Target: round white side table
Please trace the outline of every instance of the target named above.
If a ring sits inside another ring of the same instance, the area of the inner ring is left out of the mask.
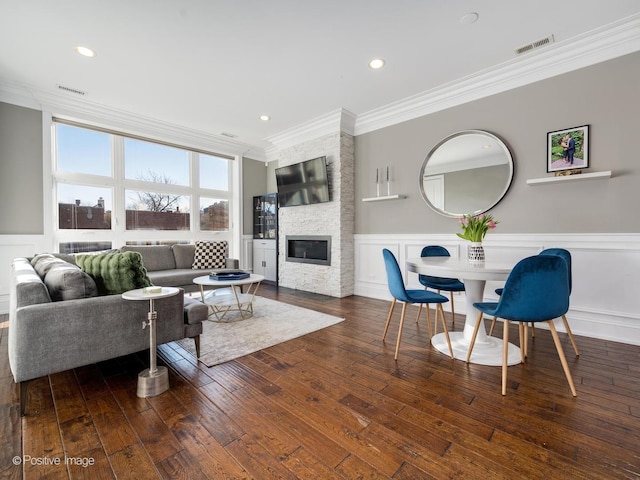
[[[143,321],[142,329],[149,327],[150,349],[150,367],[139,373],[138,377],[137,392],[137,396],[141,398],[156,396],[168,390],[169,389],[168,370],[163,366],[157,367],[156,348],[156,327],[157,313],[155,310],[154,300],[167,297],[173,296],[179,293],[180,289],[173,287],[162,287],[160,292],[147,293],[142,289],[131,290],[123,293],[122,298],[135,301],[144,300],[149,301],[149,309],[147,321]]]

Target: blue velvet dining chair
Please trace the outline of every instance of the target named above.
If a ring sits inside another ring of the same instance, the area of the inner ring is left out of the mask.
[[[420,274],[418,278],[420,283],[427,288],[435,289],[439,293],[442,291],[448,291],[450,295],[452,319],[452,327],[455,327],[455,310],[454,305],[453,292],[460,292],[465,290],[464,284],[459,280],[455,278],[438,277]],[[429,257],[444,256],[449,257],[450,255],[449,251],[445,248],[437,245],[430,245],[424,247],[421,252],[421,257]],[[420,310],[418,311],[418,318],[420,314]],[[437,330],[437,321],[436,323],[436,332]],[[428,310],[427,311],[427,315],[429,315]]]
[[[394,358],[397,360],[398,356],[407,304],[436,304],[436,323],[439,311],[450,353],[452,360],[454,357],[452,347],[442,308],[442,304],[448,301],[446,297],[436,293],[425,290],[410,289],[406,289],[398,263],[393,253],[387,249],[383,249],[383,254],[389,290],[393,298],[386,322],[382,339],[384,341],[388,330],[394,309],[397,301],[403,302],[402,312],[401,315]]]
[[[571,295],[572,289],[572,261],[570,252],[568,250],[560,248],[549,248],[541,251],[538,255],[554,255],[564,259],[568,267],[568,274],[569,292]],[[567,333],[576,355],[576,357],[580,355],[576,342],[565,314],[561,316]],[[490,329],[489,335],[492,336],[496,321],[496,317],[494,317]],[[525,332],[525,357],[527,354],[526,329]],[[501,295],[503,288],[494,290],[499,295]],[[535,326],[532,330],[532,335],[535,336]]]
[[[507,279],[499,302],[476,302],[473,306],[480,311],[473,333],[468,352],[466,361],[469,362],[480,324],[485,314],[503,319],[502,395],[506,395],[509,321],[519,322],[519,327],[522,361],[525,361],[523,346],[524,323],[547,322],[550,330],[565,374],[573,396],[577,396],[571,374],[553,320],[567,313],[569,306],[569,297],[568,266],[563,258],[553,255],[537,255],[523,259],[517,263]]]

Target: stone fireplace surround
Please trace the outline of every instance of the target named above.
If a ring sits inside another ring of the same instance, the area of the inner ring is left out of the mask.
[[[353,294],[354,284],[355,174],[354,140],[352,136],[343,132],[336,132],[278,151],[278,167],[285,166],[321,156],[326,156],[331,200],[325,203],[279,208],[279,277],[278,282],[280,286],[338,297],[345,297]],[[331,236],[330,265],[322,265],[286,261],[286,236]]]

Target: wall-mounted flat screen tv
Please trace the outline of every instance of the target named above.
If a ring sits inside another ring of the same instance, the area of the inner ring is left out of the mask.
[[[280,207],[285,207],[312,204],[326,202],[330,201],[329,187],[327,173],[326,157],[320,157],[295,164],[282,167],[275,169],[278,197]]]

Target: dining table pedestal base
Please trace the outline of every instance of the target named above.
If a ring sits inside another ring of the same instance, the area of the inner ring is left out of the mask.
[[[476,340],[470,360],[471,363],[493,366],[502,366],[503,342],[502,338],[488,336],[482,341]],[[464,332],[449,332],[454,358],[465,361],[467,356],[470,342],[465,336]],[[448,344],[444,333],[439,333],[432,337],[431,342],[434,348],[446,355],[450,355]],[[509,342],[507,365],[515,365],[521,363],[521,359],[520,348]]]

